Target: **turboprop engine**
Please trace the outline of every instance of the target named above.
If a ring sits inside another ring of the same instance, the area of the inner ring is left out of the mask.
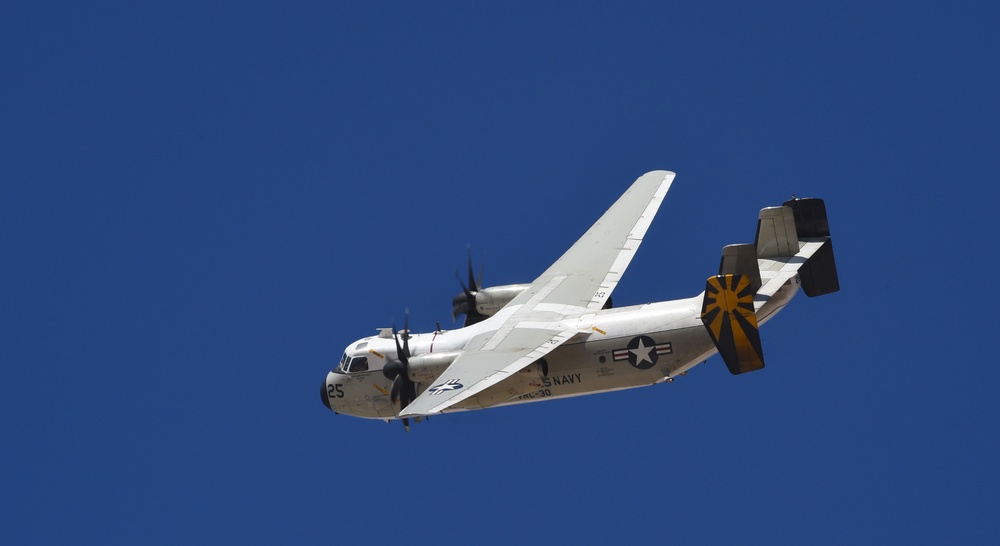
[[[473,284],[471,288],[466,290],[463,284],[463,292],[455,296],[453,300],[453,318],[462,314],[466,315],[465,326],[477,323],[494,314],[509,303],[527,288],[530,284],[516,284],[482,288],[478,288]]]
[[[482,288],[482,272],[476,279],[470,255],[468,262],[468,285],[456,274],[463,291],[453,298],[453,320],[459,315],[465,315],[464,327],[477,323],[494,314],[509,303],[531,285],[527,284],[513,284]]]
[[[464,327],[475,324],[495,314],[528,288],[531,284],[514,284],[480,288],[482,284],[482,273],[481,269],[478,280],[474,275],[471,255],[468,260],[468,286],[456,272],[456,276],[462,288],[462,292],[455,296],[452,303],[453,309],[452,318],[456,319],[458,315],[465,315]],[[609,297],[602,309],[612,309],[612,299]]]

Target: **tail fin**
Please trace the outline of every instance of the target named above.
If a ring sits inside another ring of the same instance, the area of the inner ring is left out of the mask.
[[[793,256],[799,251],[797,227],[792,209],[784,206],[778,207],[768,207],[760,210],[755,243],[758,258],[768,258],[789,257]]]
[[[811,297],[839,291],[839,283],[824,201],[815,198],[793,199],[778,207],[770,207],[760,210],[755,244],[730,245],[724,248],[718,276],[708,278],[704,296],[701,319],[731,373],[739,374],[764,368],[757,312],[762,312],[761,322],[765,321],[784,306],[797,289],[796,276],[800,280],[803,291]]]
[[[824,200],[816,198],[801,198],[786,201],[783,206],[791,208],[798,237],[804,239],[808,238],[825,239],[822,245],[799,270],[803,290],[809,298],[839,291],[839,279],[836,266]]]
[[[754,305],[754,295],[757,289],[753,286],[750,275],[725,274],[711,277],[707,280],[701,318],[718,350],[730,371],[734,375],[764,368],[762,349]]]
[[[751,288],[755,292],[761,288],[762,283],[759,265],[757,259],[757,252],[753,244],[733,244],[728,245],[723,248],[721,260],[718,275],[725,275],[729,274],[740,275],[744,275],[749,277]]]

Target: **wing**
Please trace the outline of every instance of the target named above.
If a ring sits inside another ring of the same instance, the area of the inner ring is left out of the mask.
[[[400,417],[427,415],[438,413],[502,381],[519,370],[540,359],[576,334],[576,329],[567,329],[561,332],[538,329],[520,329],[505,339],[507,345],[521,347],[515,351],[483,350],[468,351],[459,356],[439,378],[400,413]]]
[[[604,306],[636,252],[675,176],[673,172],[655,171],[641,176],[577,242],[523,292],[493,317],[479,324],[497,326],[483,331],[468,344],[463,352],[436,381],[400,413],[400,417],[435,414],[496,384],[547,354],[573,337],[578,332],[576,319],[587,312],[595,312]]]
[[[641,176],[585,234],[525,291],[509,305],[516,305],[531,298],[548,280],[561,275],[567,276],[567,281],[563,283],[546,298],[546,303],[561,303],[566,305],[583,306],[590,310],[599,310],[604,306],[637,251],[675,176],[674,172],[654,171]]]

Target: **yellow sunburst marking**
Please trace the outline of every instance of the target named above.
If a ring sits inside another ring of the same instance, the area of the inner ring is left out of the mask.
[[[730,315],[738,313],[749,320],[752,324],[756,325],[756,319],[752,310],[753,300],[753,294],[748,292],[741,298],[739,294],[749,286],[749,278],[741,275],[736,277],[730,276],[712,277],[708,281],[709,286],[715,289],[715,293],[706,294],[707,302],[703,316],[708,316],[716,310],[720,311],[713,317],[709,327],[716,338],[721,337],[723,322],[731,319]],[[726,281],[727,286],[723,286],[723,281]],[[746,309],[749,305],[750,309]]]
[[[708,279],[702,317],[727,364],[745,371],[762,368],[764,364],[762,358],[756,316],[754,311],[753,294],[748,277],[743,275],[722,275]]]

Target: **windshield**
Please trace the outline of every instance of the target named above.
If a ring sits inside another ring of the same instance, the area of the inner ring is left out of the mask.
[[[336,373],[342,373],[345,369],[346,365],[350,360],[347,354],[348,353],[344,353],[341,358],[338,365],[334,367],[333,372]]]

